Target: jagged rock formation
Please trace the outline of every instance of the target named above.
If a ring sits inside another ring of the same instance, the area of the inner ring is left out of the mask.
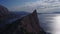
[[[12,25],[11,23],[8,27],[7,26],[5,30],[1,31],[1,34],[46,34],[46,32],[44,32],[44,31],[39,25],[39,23],[36,10],[33,12],[33,13],[21,18],[21,19],[16,20]]]

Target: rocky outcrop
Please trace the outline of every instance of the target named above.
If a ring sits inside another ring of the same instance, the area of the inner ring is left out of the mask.
[[[39,26],[39,20],[38,19],[36,10],[35,9],[33,13],[22,18],[21,23],[22,23],[22,27],[25,31],[24,30],[25,34],[46,34],[43,29]]]
[[[7,19],[8,19],[9,13],[8,9],[5,7],[1,5],[0,6],[0,23]]]
[[[0,16],[3,16],[8,14],[9,12],[7,8],[1,5],[0,6]]]
[[[46,33],[39,25],[39,20],[38,19],[36,9],[33,13],[23,17],[22,18],[17,20],[14,22],[12,23],[14,24],[10,24],[7,28],[6,26],[6,29],[0,32],[3,34],[46,34]]]
[[[1,23],[5,24],[6,22],[7,21],[11,19],[18,18],[18,16],[17,15],[13,13],[14,14],[10,13],[10,12],[7,8],[1,5],[0,6],[0,25]],[[19,17],[20,17],[20,16],[19,15]]]

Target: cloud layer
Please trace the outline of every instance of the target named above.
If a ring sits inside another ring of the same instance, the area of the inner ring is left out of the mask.
[[[21,5],[11,6],[13,7],[9,9],[12,10],[13,8],[13,11],[27,11],[31,12],[35,9],[37,9],[38,12],[49,12],[60,11],[59,8],[60,10],[60,0],[38,0],[34,2],[25,2],[25,3]]]

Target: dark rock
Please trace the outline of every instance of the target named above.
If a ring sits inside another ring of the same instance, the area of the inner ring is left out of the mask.
[[[7,8],[1,5],[0,6],[0,23],[7,19],[8,19],[9,15],[9,12]]]
[[[36,9],[33,13],[21,18],[22,19],[19,19],[14,22],[12,23],[14,24],[12,24],[7,27],[6,26],[6,30],[4,30],[0,33],[5,34],[46,34],[46,33],[39,25],[39,20],[38,19]]]
[[[0,16],[3,16],[8,14],[9,12],[7,8],[1,5],[0,6]]]
[[[7,23],[11,18],[13,20],[15,18],[19,18],[15,15],[17,14],[11,14],[9,10],[5,7],[1,5],[0,6],[0,25],[1,23],[5,24],[7,20]],[[19,17],[20,17],[20,16],[19,15]]]

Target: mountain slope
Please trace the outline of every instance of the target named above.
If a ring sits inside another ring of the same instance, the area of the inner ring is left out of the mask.
[[[37,15],[36,10],[34,12],[28,15],[21,18],[20,18],[14,22],[12,22],[14,23],[10,25],[10,27],[5,30],[2,31],[2,34],[46,34],[46,32],[44,32],[44,31],[39,25],[39,23]]]

